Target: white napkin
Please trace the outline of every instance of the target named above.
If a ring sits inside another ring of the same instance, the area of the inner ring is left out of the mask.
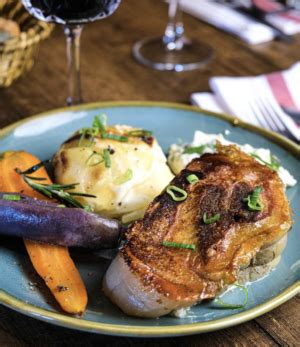
[[[287,111],[300,113],[300,96],[299,92],[300,80],[300,61],[287,70],[266,75],[262,75],[254,77],[215,77],[210,80],[210,86],[213,93],[193,93],[191,96],[191,102],[199,107],[217,112],[223,112],[231,114],[245,121],[253,124],[270,128],[264,118],[259,120],[254,116],[253,107],[263,100],[268,100],[272,107],[280,112],[280,118],[284,123],[293,137],[300,142],[300,122],[296,121],[287,114]]]
[[[266,42],[272,41],[276,36],[273,29],[267,25],[260,23],[254,19],[237,11],[233,8],[217,3],[212,0],[181,0],[180,3],[182,10],[216,27],[239,37],[249,44],[260,44]],[[290,10],[285,12],[269,14],[266,17],[266,21],[273,25],[287,35],[292,35],[300,32],[300,11]]]
[[[296,34],[300,32],[300,11],[292,10],[283,13],[273,14],[268,14],[266,17],[267,22],[268,22],[283,32],[288,35],[292,35]]]
[[[259,23],[243,14],[239,13],[236,11],[219,3],[212,2],[211,0],[181,0],[180,3],[182,10],[207,22],[223,30],[238,36],[249,44],[257,44],[273,40],[275,36],[273,29],[266,25]]]

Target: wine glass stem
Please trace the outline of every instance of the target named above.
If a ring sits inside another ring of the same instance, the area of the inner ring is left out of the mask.
[[[167,50],[179,50],[183,48],[184,42],[184,26],[182,20],[182,12],[179,4],[180,0],[169,0],[169,8],[168,12],[169,16],[169,20],[163,37],[163,42]]]
[[[69,106],[79,104],[82,102],[81,88],[80,73],[80,40],[83,26],[79,25],[66,25],[64,29],[67,41],[67,51],[68,73],[68,92],[67,103]]]

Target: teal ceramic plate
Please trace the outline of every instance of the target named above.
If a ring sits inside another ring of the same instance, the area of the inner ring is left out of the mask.
[[[280,263],[275,270],[266,277],[249,285],[249,301],[245,308],[237,310],[222,310],[215,308],[210,304],[203,304],[192,308],[186,318],[165,317],[158,319],[140,319],[127,316],[105,298],[101,291],[101,279],[109,261],[96,257],[90,253],[77,251],[72,254],[86,284],[89,296],[89,302],[87,312],[83,318],[72,317],[61,312],[48,292],[44,289],[44,285],[34,273],[21,241],[0,238],[0,302],[15,310],[50,323],[81,330],[114,335],[139,336],[173,336],[212,331],[241,323],[263,314],[276,307],[300,292],[300,227],[299,214],[295,213],[295,223],[288,237],[288,245],[284,252]],[[105,112],[109,117],[110,123],[127,124],[153,130],[164,150],[167,151],[170,144],[180,139],[190,142],[196,129],[211,133],[223,132],[226,128],[230,131],[229,140],[241,143],[249,143],[256,147],[270,148],[283,164],[296,178],[300,183],[299,156],[299,147],[279,136],[237,121],[227,116],[214,114],[192,107],[175,104],[151,103],[102,103],[58,110],[30,118],[4,129],[0,133],[0,151],[22,149],[33,153],[42,159],[50,158],[64,140],[78,128],[90,125],[94,115]],[[288,189],[287,193],[293,209],[297,212],[300,205],[299,183],[298,186]],[[241,292],[237,288],[228,295],[240,300]]]

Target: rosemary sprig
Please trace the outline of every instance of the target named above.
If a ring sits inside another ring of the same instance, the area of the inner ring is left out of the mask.
[[[85,197],[96,198],[96,196],[94,195],[73,191],[79,183],[63,184],[64,185],[58,184],[43,184],[38,182],[45,180],[45,178],[29,176],[30,172],[32,174],[45,165],[45,162],[42,162],[32,167],[27,170],[23,171],[17,168],[15,171],[22,176],[23,180],[33,189],[43,195],[49,198],[52,198],[57,200],[66,206],[69,207],[86,208],[83,204],[74,198],[74,196],[81,196]]]
[[[46,164],[50,163],[50,160],[44,160],[46,161],[41,161],[41,162],[35,165],[24,171],[20,171],[20,174],[28,175],[33,173],[37,171],[41,168],[45,166]],[[41,179],[39,180],[45,180],[45,178]]]

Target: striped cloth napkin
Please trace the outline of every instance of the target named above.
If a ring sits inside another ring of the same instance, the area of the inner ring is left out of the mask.
[[[255,115],[255,108],[260,108],[259,104],[269,105],[271,110],[262,112],[263,117],[268,117],[268,113],[277,110],[280,117],[280,120],[286,129],[282,132],[287,136],[300,143],[300,95],[299,91],[300,81],[300,61],[284,71],[276,72],[270,74],[253,77],[215,77],[210,80],[210,87],[213,93],[193,93],[191,96],[191,102],[199,107],[216,112],[223,112],[231,114],[247,122],[273,130],[268,125],[269,118],[265,123],[263,119],[258,119]]]
[[[210,0],[180,0],[180,6],[183,11],[200,19],[222,30],[237,36],[249,44],[254,45],[272,41],[276,36],[275,32],[269,25],[258,22],[257,20],[237,11],[232,7]],[[266,0],[255,0],[255,5],[265,12],[265,20],[289,36],[300,32],[300,12],[295,10],[289,10],[284,12],[274,13],[272,12],[280,9],[277,2],[277,6],[274,1]]]

